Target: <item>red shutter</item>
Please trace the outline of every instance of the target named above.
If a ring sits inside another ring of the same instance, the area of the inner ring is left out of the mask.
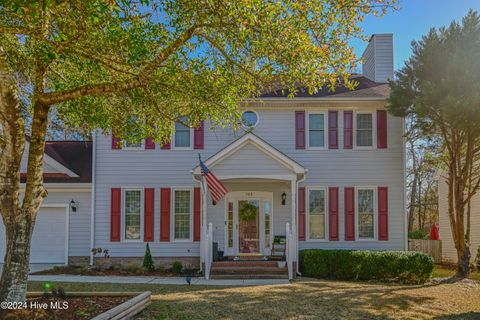
[[[145,141],[145,149],[155,149],[155,142],[154,142],[152,137],[148,137]]]
[[[194,129],[194,149],[204,149],[204,121],[202,121],[199,127]]]
[[[344,200],[345,210],[345,241],[351,241],[355,240],[355,200],[354,202],[355,194],[355,189],[352,187],[345,187],[344,192],[345,202]]]
[[[110,241],[115,242],[120,241],[120,237],[121,205],[121,188],[111,188],[111,200],[110,233]]]
[[[296,149],[305,149],[306,144],[305,131],[305,111],[296,111],[295,114],[295,135]]]
[[[147,242],[154,241],[154,198],[155,188],[145,188],[144,191],[144,241]]]
[[[328,133],[329,149],[338,149],[338,111],[329,111],[328,116],[328,129],[329,129]]]
[[[194,219],[193,237],[194,241],[200,241],[200,225],[201,205],[201,197],[200,188],[194,188],[194,214],[193,221]]]
[[[111,148],[114,149],[121,149],[121,139],[116,137],[112,134],[112,139],[111,144],[112,142]]]
[[[384,110],[377,110],[377,147],[380,148],[387,148],[387,112]]]
[[[388,240],[388,187],[379,187],[378,190],[378,240]]]
[[[332,187],[328,189],[329,193],[328,203],[329,211],[329,240],[332,241],[337,241],[339,240],[338,221],[338,198],[339,188],[337,187]]]
[[[161,188],[160,193],[160,202],[161,200],[160,207],[160,241],[166,241],[166,242],[170,241],[170,188]]]
[[[305,204],[305,188],[303,187],[299,187],[298,190],[298,240],[301,241],[305,241],[306,237],[306,232],[305,209],[306,205]]]
[[[169,139],[169,141],[162,144],[161,147],[162,150],[167,150],[171,149],[171,142]]]
[[[351,111],[344,111],[344,115],[343,113],[344,119],[344,149],[351,149],[353,146],[353,112]]]

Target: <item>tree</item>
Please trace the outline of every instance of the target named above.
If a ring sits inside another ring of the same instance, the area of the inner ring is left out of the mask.
[[[470,275],[470,223],[471,213],[470,206],[472,197],[478,192],[480,185],[480,39],[480,19],[477,12],[471,10],[463,19],[461,23],[453,21],[448,27],[433,29],[419,41],[412,42],[413,55],[401,70],[396,73],[396,80],[390,83],[391,89],[388,109],[395,115],[403,116],[414,114],[425,137],[438,138],[442,148],[442,166],[448,185],[448,211],[452,234],[457,252],[458,259],[457,268],[457,276],[464,278]]]
[[[347,79],[357,59],[347,41],[353,37],[363,37],[359,23],[369,14],[382,15],[396,0],[341,0],[277,1],[243,0],[239,1],[181,0],[138,1],[128,0],[76,0],[8,1],[0,3],[0,68],[2,97],[0,101],[0,123],[3,129],[0,159],[0,209],[6,229],[7,248],[1,281],[0,301],[25,301],[25,295],[31,236],[38,208],[47,194],[43,184],[42,164],[49,112],[54,108],[56,116],[67,125],[87,130],[96,129],[112,133],[126,141],[133,142],[148,136],[163,143],[170,134],[175,121],[182,121],[192,127],[208,117],[216,126],[234,123],[238,117],[238,105],[245,97],[254,97],[270,87],[284,87],[294,94],[300,85],[313,92],[328,83],[332,89],[340,82],[351,88],[355,85]],[[22,202],[19,197],[20,174],[19,167],[25,143],[23,109],[31,116],[29,150],[25,192]]]

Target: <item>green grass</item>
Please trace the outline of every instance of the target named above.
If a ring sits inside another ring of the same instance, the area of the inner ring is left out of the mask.
[[[450,277],[454,275],[455,275],[456,271],[454,267],[441,266],[437,265],[436,265],[433,272],[433,278],[441,278]],[[480,272],[477,270],[473,271],[470,276],[470,279],[475,280],[480,282]]]
[[[152,292],[152,304],[139,315],[136,319],[445,319],[480,319],[480,288],[457,284],[423,285],[408,286],[407,285],[298,279],[291,284],[247,287],[190,286],[186,285],[143,285],[72,283],[53,283],[57,288],[61,287],[68,292],[77,291],[113,291],[130,292],[147,290]],[[43,283],[30,281],[28,291],[42,291]]]

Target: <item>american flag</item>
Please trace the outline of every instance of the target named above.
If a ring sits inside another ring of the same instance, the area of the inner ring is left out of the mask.
[[[228,191],[224,185],[218,179],[208,168],[200,159],[200,164],[202,175],[203,176],[204,176],[207,183],[208,189],[210,191],[213,201],[217,202],[223,198],[228,192]]]

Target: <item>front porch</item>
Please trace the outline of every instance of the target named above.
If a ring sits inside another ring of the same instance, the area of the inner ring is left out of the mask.
[[[200,253],[201,265],[207,279],[209,279],[212,261],[213,242],[218,243],[218,250],[231,260],[264,260],[272,255],[272,248],[275,237],[284,239],[286,248],[285,257],[288,273],[288,278],[293,278],[297,271],[298,250],[297,237],[297,219],[296,208],[298,183],[304,179],[307,170],[296,162],[253,134],[249,132],[204,162],[209,168],[225,186],[229,192],[219,203],[214,203],[207,192],[206,186],[202,187],[201,233]],[[195,180],[201,182],[201,172],[199,166],[192,171]]]

